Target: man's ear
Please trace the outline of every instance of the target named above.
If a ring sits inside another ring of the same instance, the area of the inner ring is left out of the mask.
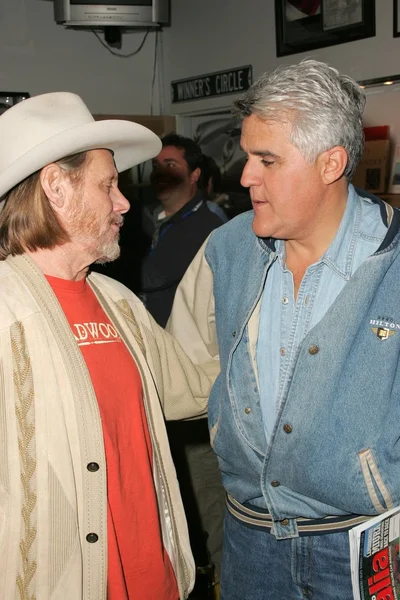
[[[51,163],[43,168],[40,173],[40,181],[43,189],[50,203],[55,211],[59,210],[63,208],[66,200],[66,178],[64,173],[60,167],[56,163]]]
[[[347,165],[348,159],[348,154],[344,147],[340,146],[334,146],[334,147],[321,153],[317,160],[320,161],[321,173],[324,183],[328,185],[333,183],[342,177]]]
[[[190,180],[192,184],[197,183],[199,179],[201,174],[201,170],[200,168],[196,168],[190,175]]]

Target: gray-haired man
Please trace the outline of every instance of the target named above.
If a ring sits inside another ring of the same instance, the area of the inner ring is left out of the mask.
[[[268,600],[274,598],[327,600],[352,599],[348,529],[357,523],[400,502],[399,395],[400,304],[399,213],[379,199],[360,196],[349,182],[362,153],[364,94],[355,81],[323,63],[309,60],[263,75],[233,107],[243,122],[241,144],[248,159],[240,182],[249,189],[254,210],[238,217],[213,233],[195,259],[177,291],[169,328],[195,360],[219,353],[222,370],[210,396],[209,419],[212,444],[219,459],[223,482],[228,493],[221,581],[221,600]]]

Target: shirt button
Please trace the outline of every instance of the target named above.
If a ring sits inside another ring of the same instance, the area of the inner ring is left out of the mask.
[[[286,349],[283,347],[281,347],[279,351],[281,356],[285,356],[286,352]]]
[[[280,482],[275,480],[271,482],[271,486],[274,487],[278,487],[280,486]]]
[[[308,349],[310,355],[316,355],[319,351],[319,347],[317,345],[313,345],[309,347],[309,351]]]
[[[286,526],[288,525],[289,521],[286,517],[285,519],[284,519],[280,521],[281,525]]]
[[[247,407],[244,409],[244,411],[246,414],[250,414],[251,412],[251,408]]]
[[[99,470],[100,467],[99,467],[98,463],[95,462],[91,462],[87,464],[87,470],[91,472],[95,472]]]
[[[87,533],[86,540],[90,543],[94,543],[98,541],[98,535],[92,532],[88,534]]]
[[[288,297],[284,296],[283,298],[282,296],[282,304],[286,305],[286,303],[287,305],[289,301]]]
[[[238,332],[234,331],[232,333],[232,337],[235,338],[236,337],[236,333]]]
[[[284,429],[285,433],[289,433],[288,434],[292,432],[293,431],[293,427],[290,424],[285,424],[283,427],[283,431]]]

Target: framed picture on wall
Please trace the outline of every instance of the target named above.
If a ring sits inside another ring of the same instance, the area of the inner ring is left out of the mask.
[[[278,57],[365,38],[375,36],[375,0],[275,0],[276,51]],[[399,4],[400,0],[395,0],[395,7]]]
[[[393,33],[394,37],[400,37],[400,0],[394,0],[393,5],[394,9],[393,10],[393,17],[394,29]]]

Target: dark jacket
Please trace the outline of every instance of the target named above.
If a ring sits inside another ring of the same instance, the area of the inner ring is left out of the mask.
[[[208,209],[206,202],[201,193],[197,193],[191,200],[161,226],[156,244],[145,259],[142,266],[142,293],[147,309],[161,326],[165,326],[171,311],[176,289],[186,270],[197,252],[209,234],[223,223],[219,217]]]

